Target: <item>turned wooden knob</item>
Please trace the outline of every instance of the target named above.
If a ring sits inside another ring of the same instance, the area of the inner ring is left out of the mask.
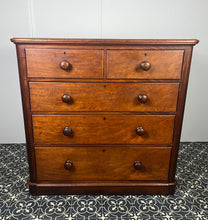
[[[61,69],[65,70],[69,70],[71,66],[69,62],[65,60],[63,61],[61,61],[60,64],[59,64]]]
[[[138,97],[138,101],[143,104],[147,102],[148,98],[148,96],[144,94],[140,94]]]
[[[134,163],[134,167],[136,170],[140,170],[142,167],[142,165],[140,161],[135,161]]]
[[[142,128],[144,127],[137,127],[136,130],[136,134],[139,136],[143,136],[145,133],[144,129]]]
[[[151,67],[151,65],[148,61],[145,61],[141,62],[140,66],[144,71],[148,71]]]
[[[70,95],[68,94],[64,94],[62,97],[62,101],[65,103],[71,103],[72,101],[72,99]]]
[[[68,170],[72,169],[73,165],[73,162],[69,160],[66,160],[65,165],[64,163],[64,168]]]
[[[63,131],[63,134],[66,136],[71,136],[72,134],[72,128],[70,127],[65,127]]]

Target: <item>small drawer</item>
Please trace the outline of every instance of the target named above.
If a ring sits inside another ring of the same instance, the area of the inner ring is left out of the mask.
[[[36,148],[35,151],[36,156],[37,176],[38,181],[52,181],[56,182],[73,181],[89,181],[93,180],[100,181],[137,180],[168,180],[168,175],[170,158],[171,148],[137,148],[114,148],[110,147],[106,148],[98,147],[100,148],[83,148],[76,147],[72,148]]]
[[[108,65],[107,76],[110,79],[180,79],[181,75],[181,71],[183,58],[183,50],[108,50],[107,55],[107,60]]]
[[[28,77],[32,77],[55,78],[75,78],[82,79],[80,78],[98,79],[103,78],[103,50],[91,50],[57,49],[26,49],[27,73]]]
[[[49,116],[45,115],[33,115],[32,119],[33,123],[34,144],[62,144],[72,145],[77,144],[81,145],[86,144],[136,144],[134,145],[143,144],[172,144],[172,140],[175,116],[167,116],[127,115],[63,115],[53,115]]]
[[[123,112],[121,111],[130,112],[175,112],[176,108],[178,93],[178,88],[179,84],[175,83],[70,83],[30,82],[29,84],[30,90],[31,110],[34,111],[55,112],[72,111],[100,111]]]

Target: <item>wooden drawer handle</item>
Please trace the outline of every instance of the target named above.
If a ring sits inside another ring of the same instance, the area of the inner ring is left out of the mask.
[[[136,134],[139,136],[143,136],[145,133],[144,129],[142,128],[144,127],[137,127],[136,130]]]
[[[71,67],[71,65],[68,61],[64,60],[65,61],[61,61],[60,64],[59,64],[61,69],[65,70],[69,70]]]
[[[138,97],[138,101],[143,104],[147,102],[148,98],[148,96],[144,94],[140,94]]]
[[[140,66],[144,71],[148,71],[151,67],[151,65],[148,61],[145,61],[141,62]]]
[[[72,134],[72,128],[70,127],[65,127],[63,131],[63,134],[66,136],[71,136]]]
[[[142,167],[142,165],[140,161],[135,161],[134,163],[134,167],[136,170],[140,170]]]
[[[64,168],[68,170],[72,169],[73,165],[73,162],[69,160],[66,160],[65,165],[64,163]]]
[[[62,97],[62,101],[65,103],[72,103],[72,99],[70,95],[68,94],[64,94]]]

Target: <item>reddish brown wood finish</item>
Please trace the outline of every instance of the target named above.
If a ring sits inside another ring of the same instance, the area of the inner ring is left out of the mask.
[[[132,45],[137,46],[135,45],[141,46],[146,45],[144,46],[149,46],[153,45],[154,46],[158,46],[162,45],[167,46],[175,45],[173,46],[184,45],[194,45],[196,44],[200,41],[196,39],[150,39],[146,40],[134,39],[67,39],[43,38],[13,38],[10,40],[16,44],[42,44],[46,45],[50,44],[63,45],[89,45],[87,46],[96,45],[106,45],[110,46],[114,45],[119,46],[123,45],[125,46]]]
[[[122,181],[108,182],[101,183],[97,182],[92,182],[64,183],[32,183],[28,181],[29,186],[31,195],[41,195],[45,194],[49,195],[64,194],[87,194],[91,195],[115,194],[125,195],[130,194],[136,195],[145,194],[153,194],[151,195],[161,194],[165,195],[174,194],[175,190],[176,182],[167,183],[166,181],[154,182],[148,182],[130,181],[126,182]]]
[[[134,168],[137,170],[141,170],[143,167],[141,162],[137,160],[138,161],[134,161]]]
[[[108,68],[108,78],[111,79],[180,79],[181,75],[181,71],[183,56],[183,50],[141,50],[107,50]],[[149,65],[144,65],[144,63],[149,63]]]
[[[165,83],[167,84],[159,83],[45,83],[29,82],[30,89],[31,109],[33,111],[47,111],[45,112],[55,111],[59,112],[64,111],[109,111],[118,112],[122,111],[135,112],[175,112],[177,101],[179,83]],[[72,101],[68,104],[64,103],[62,98],[64,94],[70,95]],[[148,96],[148,100],[145,102],[138,101],[138,96],[142,94]]]
[[[80,50],[58,49],[26,49],[27,71],[28,77],[40,77],[51,78],[55,77],[56,78],[92,78],[94,79],[103,78],[103,50]],[[59,65],[64,64],[61,66]]]
[[[25,53],[24,52],[24,46],[22,45],[17,45],[16,49],[17,53],[18,62],[20,86],[21,90],[22,103],[24,120],[25,132],[27,149],[28,161],[29,165],[30,181],[32,182],[36,182],[36,169],[35,158],[35,154],[33,146],[33,144],[32,123],[30,111],[30,107],[29,88],[27,78]]]
[[[175,175],[176,165],[183,115],[193,45],[197,44],[199,40],[114,40],[80,39],[16,39],[11,39],[17,46],[18,61],[24,117],[30,174],[29,186],[31,195],[55,194],[173,194],[176,186]],[[93,172],[87,169],[86,173],[81,169],[75,170],[81,155],[82,159],[77,167],[85,169],[90,165]],[[65,176],[62,172],[74,172],[72,176]],[[143,130],[142,136],[137,136],[137,130],[141,131],[141,126]],[[54,159],[61,167],[56,168],[56,164],[50,164]],[[72,158],[64,158],[70,153],[75,159],[75,164]],[[139,61],[138,67],[135,71],[135,60]],[[96,169],[102,170],[105,175],[101,175]],[[76,136],[79,130],[80,140]],[[34,140],[43,141],[34,144]],[[59,171],[54,173],[52,167]],[[117,173],[112,177],[111,172]],[[145,124],[138,124],[139,120]],[[60,133],[64,141],[59,138]],[[131,166],[127,165],[131,159]],[[96,180],[89,180],[92,176]],[[67,124],[73,122],[73,126]],[[64,135],[64,129],[68,136]],[[73,144],[67,140],[73,140]],[[137,172],[143,172],[140,176]],[[54,133],[56,138],[54,143]]]
[[[73,167],[73,162],[69,160],[66,160],[65,165],[64,163],[64,168],[67,170],[72,170],[74,166]],[[48,166],[48,164],[45,165]]]
[[[151,67],[151,63],[147,61],[142,61],[140,64],[140,68],[145,71],[148,71]],[[147,53],[144,55],[147,56]],[[137,68],[138,70],[138,67]]]
[[[110,147],[104,148],[92,148],[36,148],[37,177],[38,181],[53,181],[57,182],[64,181],[104,181],[108,180],[109,181],[119,180],[123,181],[128,180],[168,180],[169,164],[171,148],[114,148]],[[64,167],[66,160],[72,160],[73,166],[70,170],[66,170]],[[138,160],[142,163],[142,167],[140,170],[136,170],[133,163]]]
[[[182,78],[179,90],[179,96],[177,105],[177,109],[175,125],[173,142],[173,146],[171,155],[171,159],[169,176],[169,180],[171,183],[174,179],[175,181],[175,175],[177,162],[178,150],[180,141],[181,131],[182,126],[184,109],[186,97],[187,88],[188,84],[189,74],[193,48],[191,47],[186,47],[184,55],[183,70],[182,69],[183,75],[182,73]]]
[[[122,116],[118,115],[114,116],[110,115],[83,115],[47,116],[43,116],[33,115],[33,126],[34,144],[66,144],[68,145],[81,144],[132,144],[137,145],[142,144],[171,144],[173,135],[174,122],[175,116],[144,116],[126,115]],[[63,135],[63,131],[65,127],[71,127],[73,134],[72,136],[67,136]],[[136,131],[137,127],[143,127],[144,131],[144,135],[138,136]]]
[[[59,63],[60,68],[67,71],[68,70],[69,72],[72,68],[72,65],[66,60],[64,60]],[[66,53],[65,51],[64,54]]]
[[[148,97],[147,94],[139,94],[138,98],[137,96],[138,101],[142,104],[144,104],[148,101]]]
[[[72,104],[73,100],[71,96],[68,94],[63,94],[62,98],[62,102],[69,104]],[[48,110],[48,109],[47,108],[47,110]]]
[[[143,128],[144,127],[137,127],[136,130],[136,134],[139,136],[144,136],[146,132]]]

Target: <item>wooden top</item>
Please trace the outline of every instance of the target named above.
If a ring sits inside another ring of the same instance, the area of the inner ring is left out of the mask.
[[[13,38],[10,40],[16,44],[67,44],[88,45],[116,45],[194,45],[196,44],[200,41],[196,39],[150,39],[146,40],[142,39],[138,40],[139,39],[65,39],[59,38],[61,39],[49,38]]]

